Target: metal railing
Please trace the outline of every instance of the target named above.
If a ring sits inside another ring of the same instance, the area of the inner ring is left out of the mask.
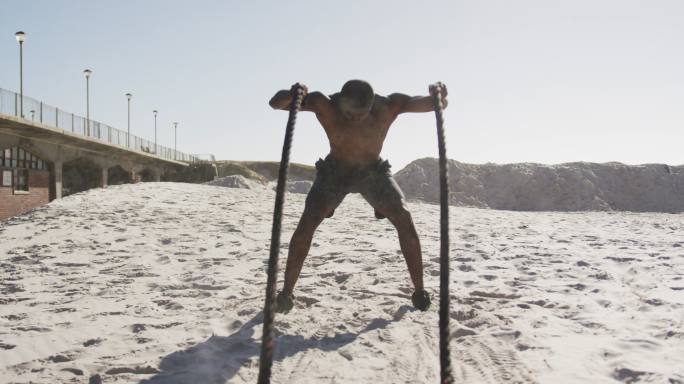
[[[207,162],[215,162],[216,160],[215,156],[212,154],[192,154],[191,156],[195,157],[198,161]]]
[[[196,162],[200,160],[196,156],[188,154],[160,145],[155,146],[154,142],[132,135],[128,138],[128,133],[91,119],[90,122],[85,118],[49,105],[23,95],[23,116],[20,116],[20,94],[0,88],[0,113],[20,117],[25,120],[39,123],[98,140],[121,147],[155,155],[166,159],[187,162]]]

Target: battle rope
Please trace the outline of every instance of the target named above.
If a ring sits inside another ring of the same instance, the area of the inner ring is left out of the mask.
[[[449,289],[449,219],[448,206],[449,200],[448,173],[446,151],[442,95],[445,86],[439,82],[428,87],[433,98],[437,129],[439,158],[440,204],[440,304],[439,312],[440,350],[441,384],[449,384],[453,383],[451,368],[449,341],[450,337],[449,318],[449,302],[450,298]]]
[[[282,218],[290,152],[297,114],[301,107],[304,96],[304,87],[298,83],[293,85],[290,92],[292,99],[290,106],[278,177],[270,247],[270,252],[267,275],[267,283],[264,310],[263,329],[258,384],[269,384],[273,359],[273,353],[275,345],[273,328],[276,306],[276,287]]]

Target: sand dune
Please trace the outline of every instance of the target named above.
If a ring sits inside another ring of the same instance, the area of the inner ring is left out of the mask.
[[[97,374],[105,383],[252,383],[256,381],[265,276],[274,192],[270,188],[244,189],[173,183],[146,183],[116,186],[76,194],[0,224],[0,376],[3,383],[82,383]],[[619,213],[541,213],[452,208],[452,353],[458,383],[599,383],[632,382],[684,383],[684,215]],[[273,378],[276,383],[438,383],[438,338],[436,306],[424,314],[410,307],[411,288],[394,230],[386,220],[374,220],[372,209],[357,195],[349,196],[331,220],[326,220],[317,234],[297,289],[296,308],[286,316],[277,316],[278,341]],[[424,249],[426,285],[435,294],[438,284],[438,206],[421,203],[410,203]],[[288,194],[285,213],[283,251],[296,224],[306,195]]]
[[[525,211],[619,211],[684,213],[684,166],[671,166],[663,164],[629,165],[618,163],[599,164],[582,162],[553,165],[522,163],[500,165],[494,164],[475,165],[449,160],[450,186],[450,203],[459,206]],[[396,174],[396,180],[409,198],[438,203],[439,197],[437,159],[425,158],[414,161]]]

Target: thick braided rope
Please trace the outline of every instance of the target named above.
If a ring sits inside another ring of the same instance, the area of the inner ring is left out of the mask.
[[[450,338],[449,315],[450,300],[449,287],[449,217],[448,208],[449,198],[448,175],[442,98],[443,86],[441,82],[430,86],[430,92],[433,98],[436,120],[438,141],[439,159],[440,205],[440,303],[439,314],[440,350],[441,384],[453,384],[449,344]]]
[[[263,330],[258,384],[269,384],[273,359],[273,353],[275,348],[274,331],[273,327],[276,308],[276,287],[282,218],[289,161],[291,147],[297,114],[301,107],[304,96],[304,87],[298,83],[291,88],[292,101],[290,106],[278,177],[270,247],[270,253],[268,265],[266,293],[264,308]]]

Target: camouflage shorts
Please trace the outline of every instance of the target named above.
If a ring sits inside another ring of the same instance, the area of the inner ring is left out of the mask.
[[[317,171],[316,178],[306,200],[306,209],[318,212],[326,211],[326,217],[331,217],[335,209],[343,200],[348,193],[360,193],[375,209],[375,214],[377,218],[391,217],[396,213],[405,208],[404,195],[391,174],[391,166],[388,161],[380,159],[373,165],[366,168],[349,171],[345,170],[332,157],[327,156],[325,160],[319,159],[316,164]]]

